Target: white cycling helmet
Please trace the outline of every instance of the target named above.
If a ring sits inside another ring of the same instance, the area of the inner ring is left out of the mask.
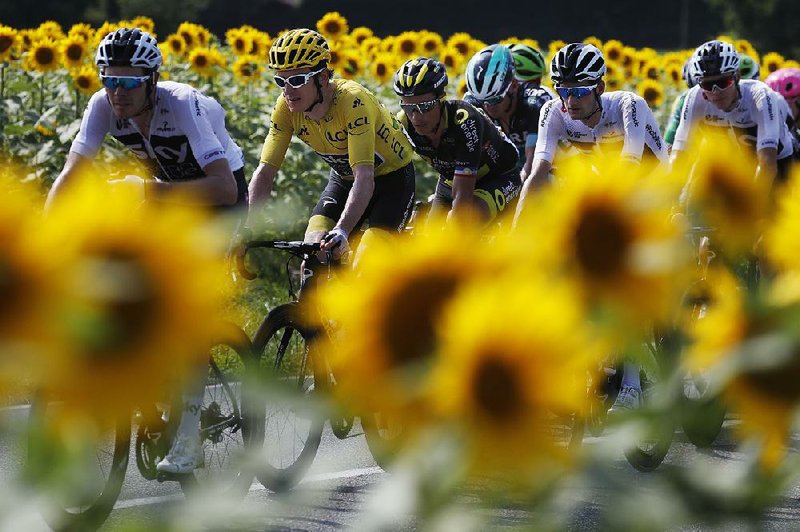
[[[734,74],[739,71],[740,63],[740,56],[733,45],[723,41],[713,40],[700,45],[694,52],[692,56],[692,70],[699,76],[698,81],[703,78],[728,74]]]
[[[466,83],[469,93],[479,102],[501,98],[506,94],[514,78],[514,66],[513,57],[509,49],[502,45],[495,44],[484,48],[476,53],[469,61],[466,70]]]
[[[602,52],[594,45],[583,43],[571,43],[561,48],[555,55],[551,63],[551,79],[556,85],[568,82],[575,82],[579,83],[599,81],[606,74],[606,65]]]
[[[103,68],[111,66],[123,66],[140,67],[150,72],[156,72],[162,64],[162,55],[158,47],[156,39],[148,33],[136,28],[121,28],[113,32],[108,33],[102,40],[97,50],[95,61],[98,67]]]

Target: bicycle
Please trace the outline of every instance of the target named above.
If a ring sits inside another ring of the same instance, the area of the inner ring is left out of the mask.
[[[244,396],[244,385],[253,366],[252,350],[249,338],[237,326],[231,325],[228,338],[218,344],[211,353],[200,418],[200,434],[204,457],[204,466],[187,475],[171,475],[158,472],[155,466],[169,451],[179,423],[182,402],[179,394],[166,403],[140,408],[133,417],[125,416],[115,419],[91,419],[90,426],[82,426],[78,436],[87,436],[77,457],[70,449],[76,445],[74,441],[62,441],[53,425],[58,410],[66,406],[43,393],[37,394],[31,404],[26,476],[32,484],[43,492],[47,507],[43,517],[54,530],[92,530],[101,526],[113,509],[123,485],[131,450],[132,426],[136,425],[134,448],[137,467],[144,479],[162,481],[177,481],[188,498],[198,490],[211,489],[220,495],[243,496],[252,484],[253,475],[245,465],[248,461],[247,454],[260,445],[260,433],[254,429],[260,421],[250,413],[250,400]],[[62,470],[52,471],[52,459],[69,455],[72,475],[63,474]],[[54,491],[46,482],[60,484]]]
[[[336,384],[325,355],[310,348],[317,335],[327,333],[309,326],[302,305],[304,295],[311,289],[319,277],[320,270],[326,267],[328,276],[331,270],[331,254],[327,253],[327,261],[323,263],[317,259],[321,244],[298,241],[258,240],[246,243],[236,254],[239,272],[245,279],[254,280],[257,275],[248,269],[245,260],[248,252],[254,248],[278,249],[291,255],[285,264],[289,301],[272,309],[261,323],[253,339],[253,348],[258,360],[257,367],[261,380],[271,380],[275,392],[261,399],[259,416],[265,421],[260,428],[265,447],[262,454],[267,458],[256,475],[264,486],[274,491],[289,490],[298,483],[313,462],[320,444],[325,422],[329,418],[333,434],[341,440],[348,436],[354,424],[354,417],[347,413],[326,414],[321,406],[310,399],[321,396]],[[291,268],[292,260],[302,260],[300,283],[296,290]]]

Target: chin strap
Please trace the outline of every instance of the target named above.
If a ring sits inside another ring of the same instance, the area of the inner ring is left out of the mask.
[[[594,93],[597,105],[597,107],[592,112],[582,119],[583,120],[587,120],[594,116],[594,115],[602,111],[602,104],[599,96],[595,88]]]
[[[153,109],[154,107],[154,96],[153,91],[155,84],[153,81],[153,74],[151,74],[150,80],[148,80],[146,88],[147,89],[146,98],[146,102],[142,108],[135,114],[130,117],[131,118],[137,117]]]
[[[315,101],[303,112],[305,113],[309,113],[319,104],[323,102],[323,97],[321,84],[319,81],[319,74],[314,76],[314,83],[317,90],[317,97]]]

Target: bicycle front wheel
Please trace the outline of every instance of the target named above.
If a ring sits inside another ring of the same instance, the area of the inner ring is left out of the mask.
[[[205,493],[211,492],[218,495],[240,498],[246,494],[255,475],[251,464],[261,447],[263,435],[256,427],[259,419],[255,409],[256,403],[242,394],[248,388],[244,383],[255,370],[255,359],[249,339],[241,329],[232,324],[229,339],[212,348],[200,417],[200,436],[204,460],[203,467],[196,469],[193,475],[186,475],[179,477],[182,489],[189,496],[199,489]]]
[[[54,530],[94,530],[100,527],[111,512],[122,488],[128,463],[130,449],[131,423],[130,417],[126,416],[111,420],[102,420],[86,417],[78,430],[66,429],[59,424],[59,416],[69,406],[40,394],[33,399],[30,411],[27,456],[24,468],[26,478],[42,496],[44,518]]]
[[[326,385],[326,376],[319,370],[309,347],[311,333],[298,324],[297,304],[290,303],[275,308],[269,314],[257,332],[253,344],[258,359],[259,390],[248,396],[260,396],[260,435],[263,439],[262,463],[257,474],[259,481],[270,490],[279,491],[290,489],[299,482],[312,463],[320,443],[326,417],[325,411],[312,400]]]

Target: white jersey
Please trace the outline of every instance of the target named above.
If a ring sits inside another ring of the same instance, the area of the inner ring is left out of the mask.
[[[216,160],[226,158],[233,172],[242,168],[244,163],[242,151],[232,139],[225,126],[225,112],[217,101],[204,95],[189,85],[167,81],[157,83],[155,104],[151,121],[149,138],[145,139],[133,121],[128,119],[118,119],[114,114],[104,88],[100,90],[90,98],[78,134],[71,145],[71,151],[88,158],[94,158],[108,132],[127,147],[138,157],[148,163],[154,176],[163,181],[175,181],[197,179],[206,175],[202,168]]]
[[[582,122],[571,118],[560,99],[549,100],[542,107],[534,160],[554,161],[559,143],[564,142],[582,152],[603,151],[607,148],[615,149],[621,152],[622,158],[639,162],[647,148],[660,162],[667,162],[668,154],[657,121],[644,99],[634,93],[626,91],[615,91],[601,94],[600,98],[602,109],[600,119],[595,127],[589,127]]]
[[[731,111],[722,111],[705,99],[700,86],[693,87],[687,94],[681,113],[681,121],[676,132],[673,150],[685,150],[693,127],[700,120],[709,126],[726,128],[735,135],[739,141],[758,150],[774,147],[778,152],[777,158],[781,159],[791,156],[793,152],[793,143],[786,121],[786,106],[781,105],[778,94],[773,91],[763,82],[756,80],[740,80],[739,87],[741,96]]]

